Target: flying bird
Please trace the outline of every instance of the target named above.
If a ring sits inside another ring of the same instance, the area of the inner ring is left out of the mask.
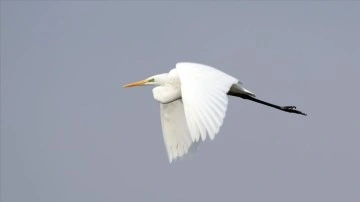
[[[242,83],[237,79],[213,67],[204,64],[185,62],[176,63],[176,67],[169,72],[152,76],[146,79],[124,85],[123,87],[131,87],[147,85],[153,85],[153,96],[160,104],[160,116],[164,142],[170,163],[174,160],[187,154],[192,147],[196,147],[199,143],[209,137],[212,141],[218,133],[223,123],[227,108],[228,100],[228,95],[238,97],[249,100],[290,113],[302,114],[306,116],[306,114],[297,110],[295,106],[280,106],[263,101],[256,98],[254,93],[244,88]]]

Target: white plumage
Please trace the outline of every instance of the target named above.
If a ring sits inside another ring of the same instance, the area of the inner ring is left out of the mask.
[[[230,90],[234,92],[241,93],[253,96],[255,95],[242,87],[240,82],[235,78],[221,71],[209,66],[196,63],[177,63],[175,68],[168,73],[156,75],[144,80],[123,86],[128,87],[143,85],[157,85],[153,90],[154,99],[160,102],[160,113],[163,136],[166,149],[170,162],[177,158],[186,154],[192,146],[196,145],[200,140],[204,141],[207,137],[214,139],[223,123],[227,108],[228,100],[227,94]]]

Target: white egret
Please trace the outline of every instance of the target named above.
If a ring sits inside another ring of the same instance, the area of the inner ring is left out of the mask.
[[[239,80],[221,71],[206,65],[195,63],[182,62],[176,64],[176,67],[169,72],[152,76],[146,79],[125,85],[122,87],[130,87],[146,85],[154,85],[153,92],[154,99],[160,103],[160,112],[163,138],[170,163],[171,161],[188,153],[190,147],[204,140],[208,137],[212,140],[219,131],[226,113],[228,101],[228,95],[250,100],[287,112],[307,115],[297,110],[295,106],[279,106],[255,98],[255,94],[244,88]]]

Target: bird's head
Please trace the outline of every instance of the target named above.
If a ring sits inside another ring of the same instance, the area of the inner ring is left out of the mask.
[[[146,79],[130,83],[123,86],[124,88],[128,87],[132,87],[148,85],[161,85],[165,83],[168,79],[168,74],[166,73],[162,74],[155,75]]]

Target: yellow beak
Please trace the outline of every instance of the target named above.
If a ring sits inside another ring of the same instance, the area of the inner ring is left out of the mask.
[[[148,84],[148,80],[146,79],[144,80],[143,80],[135,82],[130,83],[123,86],[124,88],[129,87],[133,87],[145,85],[147,82]]]

